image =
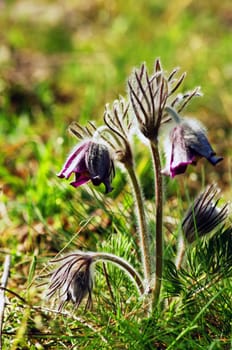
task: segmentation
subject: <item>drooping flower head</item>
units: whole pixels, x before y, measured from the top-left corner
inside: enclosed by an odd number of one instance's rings
[[[110,192],[112,191],[111,182],[114,175],[114,165],[108,147],[105,145],[91,140],[87,140],[82,142],[76,146],[74,148],[68,157],[61,171],[57,175],[58,177],[63,178],[69,179],[72,173],[76,174],[75,175],[75,181],[71,182],[71,186],[77,187],[91,180],[96,187],[102,183],[105,185],[106,193]]]
[[[61,311],[63,307],[67,302],[72,301],[77,308],[86,296],[87,297],[86,308],[90,308],[92,304],[93,273],[92,267],[94,260],[90,253],[78,253],[80,252],[70,254],[61,258],[56,259],[52,260],[52,263],[62,262],[62,265],[60,266],[52,273],[48,289],[47,296],[50,300],[54,295],[59,302],[58,310]]]
[[[228,204],[225,204],[222,208],[218,208],[218,203],[220,199],[218,196],[219,191],[215,185],[212,185],[208,187],[207,186],[206,190],[197,197],[194,202],[188,210],[182,222],[182,228],[184,236],[189,243],[191,243],[197,238],[205,235],[210,232],[226,219],[228,215]]]
[[[169,107],[166,107],[166,110],[174,117],[175,121],[173,127],[169,130],[169,134],[166,139],[165,142],[166,166],[162,173],[166,175],[170,175],[172,177],[185,172],[189,164],[196,165],[198,159],[202,157],[206,158],[212,165],[215,165],[223,159],[222,157],[218,157],[212,148],[207,138],[205,129],[200,123],[194,120],[190,119],[184,119],[179,117],[175,110]]]

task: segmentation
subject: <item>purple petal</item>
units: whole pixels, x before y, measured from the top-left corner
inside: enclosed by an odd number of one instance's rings
[[[71,182],[70,185],[72,185],[74,187],[78,187],[85,183],[89,181],[90,179],[89,175],[86,173],[83,174],[77,173],[75,175],[75,181]]]
[[[61,171],[56,175],[59,177],[68,179],[72,173],[73,172],[83,172],[87,170],[85,163],[85,154],[87,151],[92,141],[88,141],[81,144],[79,144],[72,150],[65,163]]]
[[[183,174],[186,170],[188,165],[192,163],[190,162],[181,162],[183,163],[179,163],[177,166],[173,167],[171,164],[170,173],[170,174],[173,179],[176,175]]]
[[[191,164],[195,162],[195,155],[191,152],[189,150],[187,146],[186,145],[185,140],[183,134],[183,130],[181,126],[176,126],[173,130],[170,136],[172,141],[171,157],[170,166],[170,174],[172,178],[176,175],[181,174],[185,172],[188,165],[189,164]]]

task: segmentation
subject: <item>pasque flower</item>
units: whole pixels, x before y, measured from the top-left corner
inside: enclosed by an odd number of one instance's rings
[[[60,258],[52,260],[52,264],[53,263],[61,262],[62,263],[51,275],[50,283],[48,288],[47,297],[50,298],[56,295],[56,297],[59,301],[59,305],[58,310],[62,310],[63,307],[67,302],[72,301],[75,306],[78,307],[84,298],[87,297],[86,308],[90,308],[92,304],[93,273],[93,269],[92,267],[94,260],[90,253],[82,253],[76,252],[78,253],[72,253]]]
[[[212,185],[208,187],[207,186],[206,190],[197,197],[194,202],[188,210],[182,222],[182,228],[184,236],[189,243],[192,243],[197,237],[201,237],[210,232],[226,219],[228,215],[228,203],[221,207],[223,208],[218,208],[218,203],[220,199],[218,196],[219,191],[215,185]]]
[[[164,75],[161,65],[160,61],[158,59],[155,63],[154,72],[150,78],[145,64],[142,65],[140,69],[134,71],[132,75],[128,81],[129,91],[129,95],[132,107],[138,122],[139,128],[144,136],[149,139],[153,141],[157,139],[159,128],[162,120],[163,112],[168,96],[168,81]]]
[[[139,128],[143,135],[153,142],[158,140],[160,126],[170,120],[170,118],[165,110],[166,104],[176,108],[180,113],[193,97],[200,96],[200,89],[196,88],[192,91],[176,95],[176,92],[182,83],[186,75],[185,73],[176,78],[176,74],[180,70],[176,67],[171,73],[167,75],[162,68],[160,60],[158,58],[155,62],[153,73],[149,75],[145,63],[138,69],[134,71],[128,81],[129,95],[130,102],[138,123]]]
[[[71,182],[71,186],[77,187],[91,180],[96,187],[102,183],[105,185],[106,193],[110,192],[112,191],[111,182],[114,175],[114,165],[109,151],[106,145],[89,140],[85,140],[79,144],[72,150],[65,163],[60,173],[57,174],[58,177],[63,178],[69,179],[69,178],[73,172],[75,175],[75,181]]]
[[[222,157],[218,157],[212,148],[207,138],[205,130],[203,126],[198,122],[194,120],[190,119],[186,119],[180,118],[173,108],[167,107],[168,112],[173,116],[175,120],[174,125],[169,131],[169,135],[165,141],[165,146],[164,148],[166,156],[166,166],[162,173],[166,175],[173,177],[179,174],[184,173],[188,165],[191,164],[196,165],[198,159],[202,157],[206,158],[212,165],[215,165],[223,159]]]
[[[78,251],[70,253],[65,256],[51,260],[50,263],[56,263],[61,264],[57,268],[46,276],[50,278],[47,294],[48,299],[54,298],[56,303],[58,301],[58,310],[61,311],[67,302],[72,302],[77,309],[81,302],[87,297],[85,309],[89,309],[92,305],[92,298],[94,267],[97,262],[103,261],[112,263],[127,273],[137,288],[140,295],[143,295],[145,291],[142,278],[130,263],[120,257],[109,253],[99,252],[84,252]]]

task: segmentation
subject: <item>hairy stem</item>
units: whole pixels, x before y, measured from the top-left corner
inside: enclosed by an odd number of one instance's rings
[[[155,175],[154,179],[155,183],[155,190],[156,212],[155,214],[156,220],[155,238],[156,244],[156,257],[155,264],[156,268],[155,275],[155,283],[153,291],[153,297],[152,304],[153,310],[157,305],[159,298],[161,287],[162,280],[163,264],[163,236],[162,232],[163,226],[163,188],[162,184],[161,165],[159,152],[157,143],[150,142],[151,150],[152,157]]]
[[[142,278],[141,277],[131,264],[130,264],[125,260],[115,255],[108,253],[100,252],[96,252],[98,253],[92,253],[95,261],[108,261],[115,264],[116,265],[120,268],[127,272],[127,273],[131,279],[134,283],[138,290],[140,295],[143,295],[145,291],[144,292],[144,287]]]
[[[4,310],[6,301],[5,298],[5,290],[7,283],[10,271],[10,255],[6,255],[3,267],[3,273],[1,281],[0,300],[0,349],[2,349],[2,331],[4,316]]]
[[[149,248],[150,246],[150,242],[145,213],[141,188],[139,184],[138,179],[135,173],[133,166],[127,166],[127,170],[130,178],[134,194],[135,200],[136,209],[138,217],[138,229],[140,241],[140,245],[142,260],[144,275],[145,282],[149,285],[150,283],[152,271],[151,253]]]
[[[184,240],[182,236],[180,236],[179,239],[178,243],[178,247],[176,259],[175,264],[178,271],[181,268],[185,255],[186,248]]]

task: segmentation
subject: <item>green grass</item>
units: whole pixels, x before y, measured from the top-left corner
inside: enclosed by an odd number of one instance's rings
[[[27,1],[9,1],[0,12],[1,43],[0,48],[0,167],[0,259],[3,264],[6,253],[12,256],[6,295],[9,300],[5,307],[2,341],[4,349],[129,349],[228,350],[232,348],[231,313],[232,290],[231,277],[231,248],[224,242],[231,242],[231,235],[218,233],[188,249],[185,267],[178,273],[173,265],[179,223],[187,206],[189,195],[192,199],[202,188],[204,183],[218,182],[225,200],[231,200],[231,132],[232,58],[231,5],[229,0],[197,2],[189,1],[103,1],[71,1],[63,6],[58,0],[38,4]],[[74,120],[85,125],[88,120],[96,120],[97,125],[101,123],[105,104],[126,93],[126,80],[133,68],[146,61],[151,70],[156,57],[160,57],[164,68],[168,71],[177,66],[188,73],[184,86],[184,91],[201,85],[204,96],[191,103],[186,113],[197,117],[207,126],[210,139],[217,153],[225,157],[224,162],[215,169],[204,162],[189,170],[184,179],[165,180],[166,195],[165,212],[165,271],[161,302],[153,317],[144,320],[140,301],[133,285],[127,276],[113,266],[97,264],[93,311],[85,312],[83,306],[74,313],[70,304],[63,315],[48,310],[52,307],[45,298],[46,286],[40,286],[41,276],[48,272],[48,261],[59,253],[77,249],[107,251],[126,258],[139,270],[136,228],[136,219],[133,212],[133,198],[130,193],[125,174],[118,170],[114,183],[115,191],[106,197],[101,187],[98,192],[89,184],[76,190],[56,177],[68,152],[77,141],[67,133],[68,124]],[[151,216],[154,206],[151,190],[150,165],[139,145],[136,149],[137,168],[144,185],[144,195]],[[106,272],[110,282],[111,290],[105,279]]]

